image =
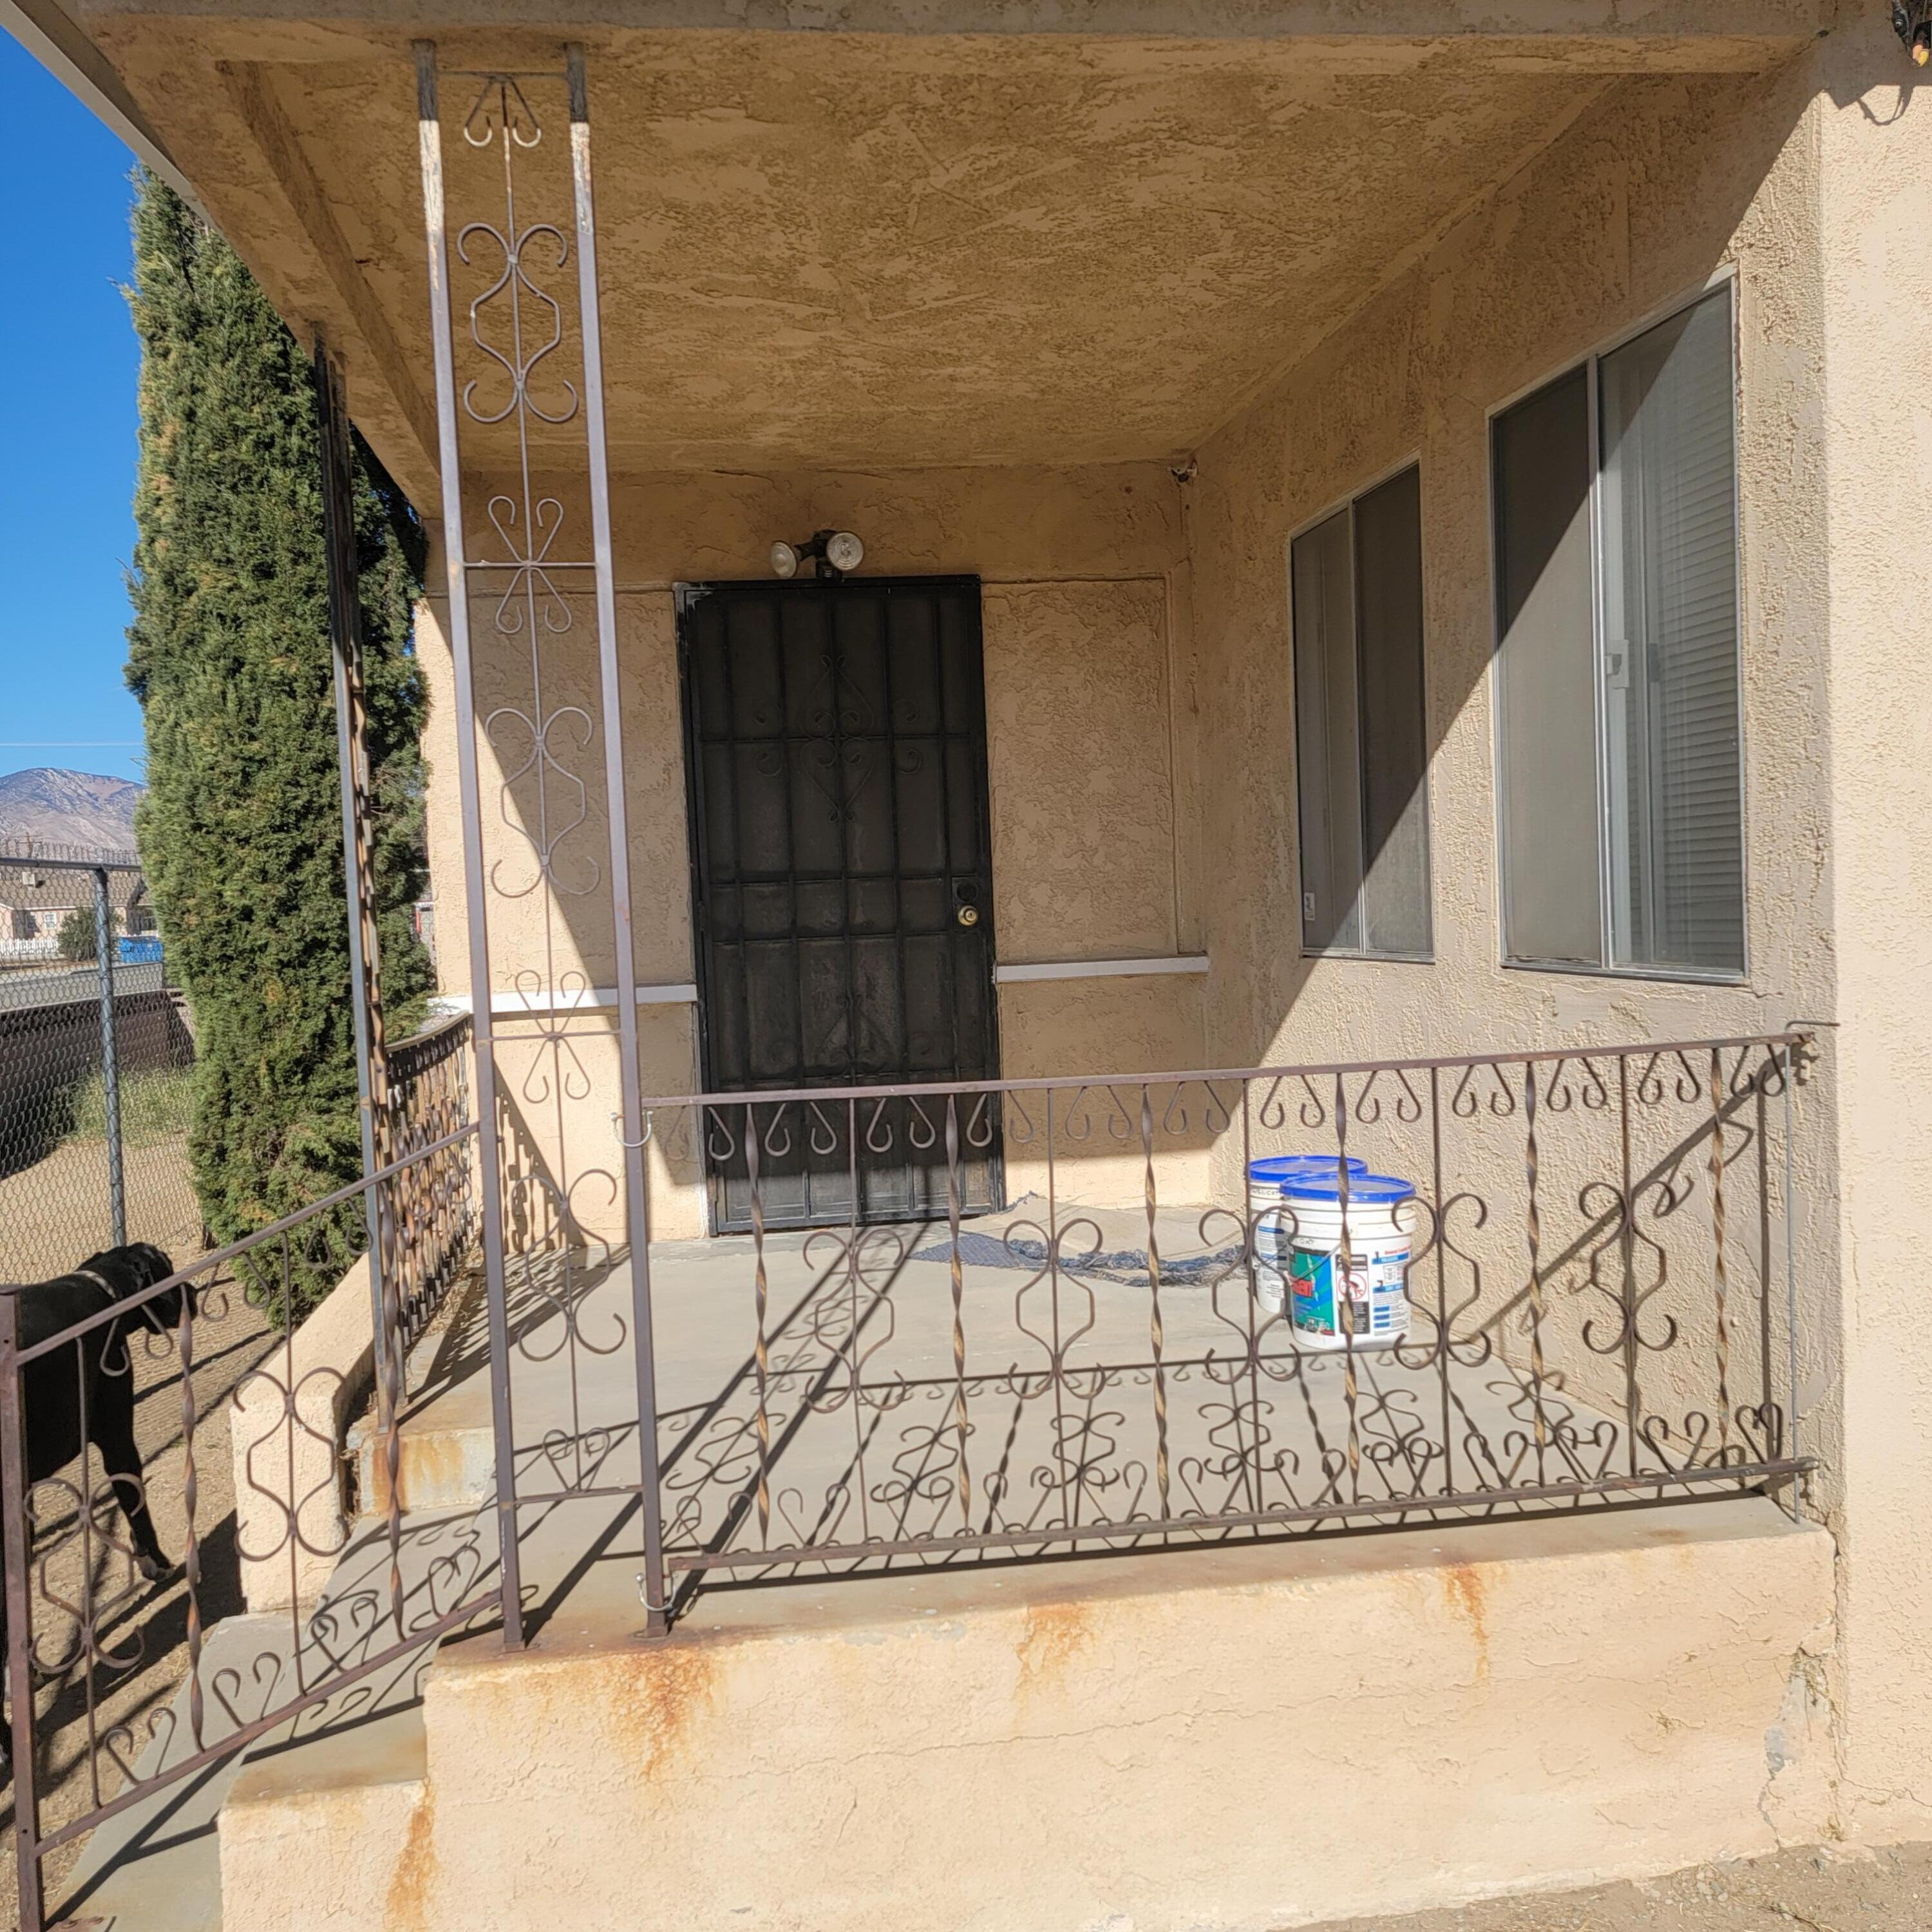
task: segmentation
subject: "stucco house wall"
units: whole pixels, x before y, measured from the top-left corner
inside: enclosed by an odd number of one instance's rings
[[[790,476],[621,475],[612,481],[638,978],[647,986],[688,985],[694,976],[681,716],[673,599],[676,583],[767,578],[770,542],[829,525],[856,530],[867,542],[867,574],[976,574],[982,578],[997,953],[1009,964],[1169,957],[1198,951],[1197,796],[1191,711],[1181,680],[1190,611],[1179,482],[1167,465]],[[500,994],[609,988],[614,982],[598,742],[569,719],[553,728],[556,754],[586,779],[585,798],[553,776],[546,807],[558,892],[535,890],[537,801],[526,762],[531,686],[527,632],[498,628],[499,586],[488,584],[472,600],[479,716],[492,723],[479,741],[492,954]],[[1012,982],[998,988],[1002,1071],[1009,1077],[1154,1071],[1204,1064],[1203,978],[1168,974]],[[607,1006],[573,1014],[566,1045],[550,1020],[505,1019],[502,1083],[512,1118],[589,1228],[615,1233],[615,1035]],[[442,958],[466,979],[467,938],[451,672],[441,599],[430,599],[419,636],[430,693],[429,844]],[[676,1095],[699,1088],[694,1007],[682,999],[640,1009],[645,1090]],[[542,644],[544,710],[575,706],[598,719],[594,616],[587,599],[570,599],[572,628]],[[689,1149],[662,1154],[656,1225],[665,1234],[703,1232]],[[1137,1160],[1076,1161],[1074,1192],[1104,1198],[1139,1180]],[[1204,1150],[1168,1162],[1176,1198],[1202,1197]],[[580,528],[581,484],[564,478],[554,492]],[[1012,1160],[1010,1192],[1033,1184],[1030,1163]]]
[[[1813,752],[1826,721],[1820,653],[1826,533],[1816,497],[1822,465],[1817,378],[1816,160],[1803,74],[1625,82],[1204,446],[1187,502],[1204,757],[1210,1050],[1224,1064],[1338,1055],[1424,1055],[1595,1039],[1677,1039],[1769,1030],[1828,1006],[1832,992],[1826,773]],[[1728,272],[1736,276],[1749,976],[1739,988],[1508,968],[1501,964],[1488,431],[1490,412]],[[1396,466],[1419,458],[1421,482],[1435,962],[1425,965],[1301,956],[1288,576],[1288,535]]]

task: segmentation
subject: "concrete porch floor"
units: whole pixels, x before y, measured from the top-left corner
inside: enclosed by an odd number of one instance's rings
[[[848,1264],[845,1231],[775,1233],[766,1239],[763,1350],[754,1246],[748,1236],[654,1245],[650,1270],[668,1546],[728,1553],[934,1537],[1019,1538],[1046,1525],[1169,1519],[1288,1507],[1390,1520],[1417,1496],[1592,1478],[1603,1473],[1602,1416],[1548,1382],[1543,1398],[1548,1448],[1534,1449],[1534,1402],[1525,1374],[1500,1357],[1417,1368],[1382,1347],[1343,1356],[1299,1348],[1289,1326],[1258,1312],[1244,1270],[1200,1231],[1196,1210],[1162,1210],[1156,1221],[1162,1281],[1156,1335],[1144,1216],[1126,1210],[1062,1210],[1058,1280],[1045,1264],[1042,1202],[1030,1198],[963,1230],[956,1331],[950,1240],[944,1223],[862,1229],[856,1267]],[[621,1490],[637,1483],[638,1390],[632,1268],[626,1258],[548,1256],[513,1275],[508,1385],[520,1500]],[[482,1310],[469,1307],[434,1350],[402,1427],[398,1487],[405,1513],[477,1507],[495,1496],[492,1394]],[[386,1468],[365,1426],[356,1446],[365,1510],[386,1508]],[[1256,1330],[1261,1369],[1241,1366]]]

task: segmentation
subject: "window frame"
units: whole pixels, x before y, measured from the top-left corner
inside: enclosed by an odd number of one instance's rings
[[[1434,716],[1429,650],[1430,546],[1423,486],[1424,456],[1419,447],[1410,450],[1294,525],[1286,535],[1282,551],[1288,634],[1288,663],[1292,718],[1296,732],[1294,817],[1296,860],[1294,904],[1299,958],[1337,959],[1399,965],[1433,966],[1436,962],[1434,896],[1436,881],[1432,795],[1433,750],[1429,734]],[[1302,908],[1304,835],[1300,796],[1300,694],[1294,620],[1294,551],[1297,542],[1339,514],[1347,514],[1352,570],[1355,558],[1355,507],[1358,501],[1412,470],[1417,473],[1418,566],[1424,604],[1419,700],[1424,737],[1421,796],[1427,868],[1426,907],[1430,946],[1425,952],[1395,952],[1363,946],[1310,946]],[[1363,770],[1358,724],[1356,773],[1358,789]],[[1352,608],[1359,615],[1356,586],[1351,574]]]
[[[1496,961],[1504,970],[1667,984],[1742,986],[1750,984],[1753,966],[1750,910],[1752,902],[1744,646],[1747,625],[1743,564],[1742,415],[1742,283],[1736,262],[1720,266],[1700,287],[1678,293],[1578,355],[1569,356],[1489,406],[1484,416],[1484,481],[1490,580],[1491,634],[1487,677],[1491,716],[1490,754],[1497,869],[1495,945]],[[1727,294],[1731,356],[1731,418],[1733,458],[1732,572],[1736,616],[1738,793],[1742,959],[1737,970],[1612,963],[1614,882],[1610,863],[1609,722],[1605,704],[1604,554],[1600,430],[1601,364],[1605,358],[1722,290]],[[1600,960],[1594,962],[1538,959],[1514,956],[1509,950],[1510,869],[1508,858],[1504,752],[1505,706],[1500,662],[1504,632],[1495,432],[1497,421],[1518,405],[1580,370],[1585,371],[1588,415],[1592,650],[1594,692]]]

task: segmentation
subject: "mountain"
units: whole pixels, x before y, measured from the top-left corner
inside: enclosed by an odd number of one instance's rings
[[[131,850],[135,846],[133,816],[146,788],[132,781],[57,768],[36,768],[0,776],[0,840],[29,840],[47,844]]]

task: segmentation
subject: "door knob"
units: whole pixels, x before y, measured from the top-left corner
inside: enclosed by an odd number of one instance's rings
[[[970,904],[962,904],[957,910],[957,920],[961,926],[968,928],[976,926],[979,922],[980,915],[978,908]]]

